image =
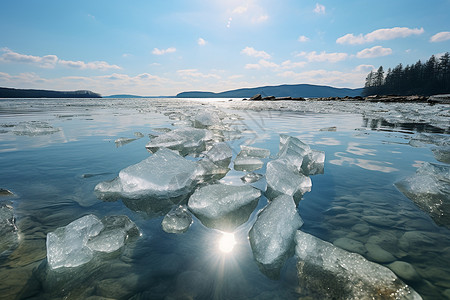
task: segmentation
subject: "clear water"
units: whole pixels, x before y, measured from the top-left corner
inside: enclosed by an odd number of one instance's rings
[[[346,236],[364,244],[375,241],[399,260],[410,263],[420,275],[420,280],[408,283],[425,299],[447,299],[450,295],[450,232],[448,228],[436,225],[430,217],[395,188],[394,182],[414,173],[423,162],[438,163],[429,147],[412,147],[408,142],[419,130],[448,137],[447,107],[428,107],[428,115],[435,115],[439,122],[399,120],[393,112],[389,118],[376,118],[386,112],[386,107],[380,109],[372,104],[329,109],[333,104],[301,103],[261,104],[260,108],[237,101],[160,99],[105,99],[99,100],[77,99],[24,99],[0,100],[0,187],[12,191],[14,196],[0,198],[0,202],[8,202],[13,206],[20,238],[18,244],[0,255],[0,299],[83,299],[94,296],[118,299],[306,299],[309,294],[298,286],[295,256],[288,259],[278,279],[270,279],[261,272],[254,260],[247,236],[259,210],[268,203],[264,195],[247,222],[235,231],[236,246],[228,253],[219,250],[221,232],[204,226],[197,218],[185,234],[168,234],[161,229],[161,222],[165,212],[150,208],[151,213],[135,212],[121,201],[105,202],[97,199],[93,191],[97,183],[115,178],[120,170],[150,156],[145,147],[154,128],[173,128],[174,116],[212,106],[234,117],[230,123],[243,132],[242,138],[229,141],[236,157],[242,144],[269,149],[273,157],[278,152],[279,134],[284,133],[300,138],[314,149],[325,151],[326,155],[324,174],[312,176],[313,188],[299,203],[298,211],[304,221],[303,230],[331,243]],[[60,271],[50,271],[46,264],[46,234],[89,213],[102,217],[106,215],[126,215],[137,224],[143,235],[135,242],[126,245],[121,253],[102,256],[84,266]],[[17,129],[20,122],[41,121],[59,130],[46,134],[23,135]],[[414,240],[406,251],[398,246],[406,231],[421,234],[427,239]],[[239,184],[244,172],[231,170],[221,182]],[[114,142],[119,137],[133,138],[136,131],[146,136],[118,148]],[[263,179],[251,185],[264,191],[266,183]],[[256,172],[264,175],[265,167]]]

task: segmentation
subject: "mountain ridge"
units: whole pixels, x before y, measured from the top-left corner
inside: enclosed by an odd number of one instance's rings
[[[358,88],[354,89],[348,88],[337,88],[328,86],[305,84],[282,84],[284,85],[268,86],[264,86],[252,88],[241,88],[217,93],[201,91],[188,91],[177,94],[176,98],[249,98],[256,94],[260,94],[264,96],[287,97],[318,98],[323,97],[343,97],[347,96],[351,97],[360,96],[364,88]]]

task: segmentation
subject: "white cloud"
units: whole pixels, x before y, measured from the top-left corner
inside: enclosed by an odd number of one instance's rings
[[[239,6],[235,8],[232,12],[232,14],[241,14],[245,13],[248,9],[248,7],[244,6]]]
[[[362,51],[358,52],[356,56],[359,58],[373,58],[377,57],[386,56],[392,54],[392,49],[390,48],[384,48],[381,46],[373,46],[375,47],[363,49]]]
[[[317,3],[316,4],[316,5],[313,11],[318,14],[325,14],[325,11],[326,9],[324,5]]]
[[[35,56],[31,55],[27,55],[14,52],[8,48],[4,48],[0,50],[4,52],[0,58],[0,62],[19,63],[25,63],[34,64],[39,67],[44,68],[53,68],[57,65],[80,69],[102,70],[115,69],[121,69],[118,65],[111,65],[104,61],[85,62],[81,61],[71,61],[59,59],[56,55]]]
[[[301,42],[306,42],[310,40],[309,38],[303,35],[301,35],[300,37],[299,35],[298,41]]]
[[[261,15],[257,17],[253,17],[252,20],[253,23],[261,23],[266,21],[270,18],[269,17],[268,15]]]
[[[430,42],[440,42],[450,40],[450,32],[440,32],[434,35],[430,38]]]
[[[197,45],[204,46],[205,46],[207,42],[202,38],[198,38],[197,43],[199,44]]]
[[[296,55],[297,56],[303,56],[307,58],[309,62],[323,62],[327,61],[332,63],[340,61],[347,59],[349,55],[346,53],[328,53],[324,51],[318,53],[315,51],[313,51],[308,53],[306,52],[302,52]]]
[[[259,60],[258,64],[265,68],[276,68],[279,66],[276,63],[268,61],[264,59],[260,59],[262,60]]]
[[[260,68],[262,67],[258,64],[246,64],[245,67],[245,69],[256,70],[262,69]]]
[[[337,39],[335,43],[342,44],[353,44],[351,45],[368,43],[381,40],[390,40],[398,38],[404,38],[413,35],[419,35],[424,32],[424,28],[415,28],[413,29],[405,27],[396,27],[392,28],[379,29],[364,35],[360,34],[356,36],[353,34],[347,34]]]
[[[252,47],[245,47],[241,52],[241,54],[245,54],[249,56],[258,57],[260,57],[264,59],[270,59],[271,57],[269,54],[264,51],[258,51],[256,50]]]
[[[170,47],[166,49],[161,49],[155,48],[153,49],[152,54],[157,55],[163,55],[168,53],[172,53],[176,52],[176,48],[172,47]]]
[[[285,60],[281,65],[283,69],[291,69],[304,67],[306,64],[306,62],[293,62],[289,60]]]
[[[358,66],[354,69],[354,72],[363,73],[369,73],[371,71],[375,70],[375,67],[372,65],[367,65],[363,64]]]
[[[179,70],[178,69],[177,74],[184,78],[201,78],[205,79],[210,78],[218,79],[222,78],[218,75],[216,74],[205,74],[198,71],[198,69],[182,69],[184,70]]]

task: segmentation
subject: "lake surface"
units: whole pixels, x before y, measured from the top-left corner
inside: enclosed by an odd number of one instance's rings
[[[269,202],[263,194],[248,220],[234,231],[236,245],[228,253],[220,250],[221,231],[204,226],[195,216],[189,230],[181,234],[169,234],[162,230],[161,223],[167,210],[150,207],[138,208],[120,199],[105,201],[98,199],[93,189],[98,183],[114,179],[122,169],[146,159],[150,154],[144,146],[150,141],[149,135],[157,135],[166,130],[186,127],[188,117],[207,110],[219,111],[229,127],[235,131],[226,142],[233,150],[233,160],[243,144],[270,150],[271,157],[264,159],[264,166],[254,172],[265,175],[267,162],[275,158],[279,149],[280,133],[298,138],[315,149],[325,152],[324,173],[311,176],[312,190],[304,195],[297,208],[304,223],[300,229],[321,239],[361,254],[369,260],[386,265],[368,248],[375,244],[393,256],[395,261],[408,262],[418,274],[414,280],[402,278],[425,299],[450,299],[450,225],[440,224],[397,189],[394,183],[415,174],[417,169],[426,162],[448,166],[450,113],[448,105],[309,102],[267,102],[251,103],[239,100],[195,99],[0,99],[0,188],[10,190],[14,196],[0,196],[0,204],[12,206],[18,237],[17,241],[9,239],[0,240],[0,299],[85,299],[93,296],[118,299],[308,299],[309,293],[299,285],[295,254],[287,259],[277,278],[271,278],[261,271],[254,259],[248,238],[248,233],[261,209]],[[127,215],[137,226],[142,234],[139,238],[126,244],[121,251],[97,257],[86,265],[62,270],[49,270],[46,257],[46,235],[89,213],[100,218],[111,215]],[[241,178],[247,172],[234,170],[231,163],[231,169],[220,183],[243,185]],[[267,182],[263,179],[250,184],[264,192]],[[125,143],[114,143],[119,138],[136,139]],[[445,152],[436,152],[436,147]]]

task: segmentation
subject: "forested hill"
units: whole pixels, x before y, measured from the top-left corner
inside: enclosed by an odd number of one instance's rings
[[[253,96],[256,94],[260,94],[264,96],[287,97],[320,98],[318,97],[342,97],[349,96],[351,97],[360,96],[362,92],[362,88],[355,89],[343,88],[336,88],[328,86],[323,86],[304,84],[299,84],[295,85],[264,86],[262,87],[237,89],[218,93],[194,91],[188,92],[182,92],[177,95],[178,98],[248,98]]]
[[[0,98],[101,98],[101,95],[87,90],[71,91],[59,91],[47,90],[25,89],[4,88],[0,88]]]
[[[376,72],[371,72],[367,75],[364,89],[363,96],[374,95],[386,95],[390,94],[403,95],[421,95],[428,96],[438,94],[450,94],[450,54],[447,52],[438,59],[434,55],[423,64],[419,59],[415,64],[404,67],[401,63],[394,68],[387,70],[386,75],[381,65]]]

